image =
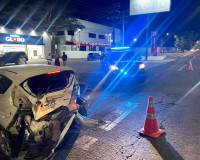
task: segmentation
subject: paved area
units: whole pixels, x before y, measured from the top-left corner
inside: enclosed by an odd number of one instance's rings
[[[147,61],[157,61],[166,60],[175,59],[180,57],[187,56],[194,53],[195,52],[191,52],[190,51],[186,52],[182,52],[166,53],[159,53],[158,56],[150,56],[149,54],[148,59]],[[43,59],[29,59],[29,62],[33,63],[36,62],[41,62],[45,60]],[[67,59],[70,60],[82,60],[80,59]],[[62,59],[60,58],[61,66],[62,64]],[[52,61],[52,64],[54,64],[54,58]],[[143,55],[143,59],[144,61],[144,57]],[[81,59],[84,60],[86,59]]]

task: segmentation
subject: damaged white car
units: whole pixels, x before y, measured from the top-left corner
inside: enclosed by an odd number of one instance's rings
[[[9,66],[0,68],[0,146],[0,159],[5,158],[17,157],[17,156],[22,149],[27,147],[28,151],[26,156],[29,158],[33,158],[39,154],[44,158],[48,156],[52,152],[59,146],[71,125],[74,119],[76,123],[82,122],[89,126],[92,124],[101,125],[102,122],[97,121],[85,118],[87,114],[86,108],[87,102],[78,95],[80,95],[79,86],[75,78],[73,69],[66,67],[61,67],[45,65],[22,65],[18,66]],[[35,154],[31,148],[33,142],[40,146],[41,146],[40,153]]]

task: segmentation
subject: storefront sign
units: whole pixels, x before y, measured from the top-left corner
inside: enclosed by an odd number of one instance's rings
[[[25,42],[25,39],[20,37],[19,35],[11,35],[7,37],[5,37],[5,40],[9,42],[11,41],[12,42]]]
[[[135,15],[151,13],[159,12],[163,12],[170,11],[171,1],[172,0],[130,0],[130,15]]]
[[[30,44],[39,45],[43,45],[43,37],[37,36],[22,35],[14,34],[8,34],[0,33],[0,43],[11,44]]]

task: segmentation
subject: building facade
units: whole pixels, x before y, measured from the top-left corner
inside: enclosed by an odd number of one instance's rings
[[[64,52],[66,53],[67,52],[72,51],[77,53],[78,51],[81,55],[81,53],[92,52],[106,52],[109,47],[113,45],[113,32],[114,34],[115,44],[121,44],[121,31],[118,29],[103,25],[79,19],[78,21],[83,25],[86,27],[83,29],[71,30],[61,29],[57,31],[56,38],[57,50],[60,55]]]
[[[20,29],[10,29],[2,27],[0,27],[0,54],[4,52],[21,51],[25,51],[30,59],[45,58],[47,54],[51,52],[51,36],[46,33],[40,33],[32,31],[31,32],[19,30]]]
[[[107,49],[111,47],[113,43],[113,36],[115,40],[115,45],[121,44],[121,31],[118,29],[103,25],[83,20],[78,19],[79,23],[85,26],[85,28],[81,30],[82,29],[73,30],[61,29],[57,30],[56,35],[56,44],[55,46],[57,55],[62,56],[63,51],[68,54],[68,58],[86,58],[89,52],[93,52],[102,53],[107,52]],[[30,59],[45,58],[51,51],[51,44],[52,36],[47,33],[43,33],[32,31],[27,31],[16,29],[11,29],[0,27],[0,54],[4,52],[17,51],[25,51]],[[51,53],[54,54],[56,53]]]

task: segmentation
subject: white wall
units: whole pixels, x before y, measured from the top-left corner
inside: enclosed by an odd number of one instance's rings
[[[91,53],[99,53],[101,56],[101,52],[99,51],[63,51],[65,50],[61,51],[66,53],[68,58],[76,59],[83,58],[87,58],[88,54]]]
[[[80,31],[75,31],[74,36],[68,35],[67,30],[63,29],[59,29],[60,31],[64,30],[65,35],[63,36],[58,36],[56,37],[56,41],[59,43],[58,50],[59,53],[62,54],[62,50],[78,51],[79,50],[78,45],[65,45],[66,41],[71,42],[76,42],[76,43],[80,42],[93,43],[110,44],[112,40],[112,36],[110,35],[108,35],[112,33],[112,27],[107,26],[91,22],[79,19],[78,18],[79,23],[80,23],[86,27]],[[115,28],[115,42],[118,46],[121,42],[121,33],[120,29]],[[89,37],[89,33],[93,33],[96,34],[96,38],[91,38]],[[105,35],[105,39],[99,39],[99,35]],[[89,51],[89,47],[87,45],[87,51]],[[109,47],[105,47],[105,52],[106,50]],[[96,45],[96,49],[99,49],[98,45],[97,47]]]

